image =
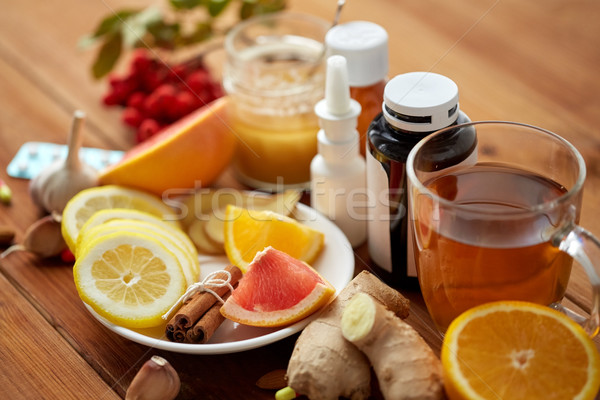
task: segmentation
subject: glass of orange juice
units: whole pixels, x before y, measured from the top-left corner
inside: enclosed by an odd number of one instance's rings
[[[551,306],[563,311],[577,319],[592,337],[598,333],[600,304],[600,242],[578,225],[586,170],[582,156],[570,143],[555,134],[543,129],[518,123],[484,121],[465,124],[441,130],[420,142],[409,155],[407,165],[409,208],[417,273],[421,290],[429,313],[442,334],[454,318],[467,309],[486,302],[501,300],[523,300]],[[573,258],[583,266],[592,284],[592,306],[589,318],[578,317],[560,304],[569,282]],[[477,146],[459,161],[451,156],[456,153],[442,144],[449,135],[476,135]]]
[[[239,138],[235,162],[236,172],[241,181],[255,188],[270,190],[281,190],[285,188],[307,188],[310,180],[310,163],[317,151],[318,120],[314,112],[314,106],[324,95],[324,70],[323,41],[330,24],[314,16],[289,12],[279,12],[249,19],[239,24],[226,35],[225,46],[227,58],[224,66],[223,79],[224,87],[231,100],[229,119],[232,131]]]

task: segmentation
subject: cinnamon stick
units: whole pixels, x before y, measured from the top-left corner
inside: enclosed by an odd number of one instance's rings
[[[222,304],[219,302],[213,305],[196,323],[193,327],[187,330],[185,339],[186,343],[203,344],[209,341],[216,330],[223,322],[225,318],[220,311]],[[229,293],[222,297],[224,301],[231,295]]]
[[[186,330],[184,329],[176,329],[173,333],[173,341],[175,342],[182,343],[185,341],[186,335]]]
[[[196,322],[217,302],[217,298],[210,292],[199,292],[194,295],[187,301],[183,305],[167,324],[166,329],[166,335],[169,340],[176,341],[183,341],[187,330],[193,327]],[[229,272],[231,276],[229,283],[234,287],[243,275],[239,268],[235,266],[229,266],[224,269]],[[229,291],[229,287],[225,286],[221,287],[212,287],[207,283],[207,287],[216,293],[219,297],[223,298]],[[227,279],[227,274],[223,272],[218,272],[213,279]]]

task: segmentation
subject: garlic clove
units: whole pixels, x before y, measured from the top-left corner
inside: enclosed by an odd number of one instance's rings
[[[54,215],[48,215],[33,223],[25,232],[23,243],[14,245],[10,247],[0,254],[0,258],[4,258],[14,251],[26,251],[31,252],[39,257],[44,258],[53,257],[58,255],[67,247],[61,232],[61,224]]]
[[[37,176],[30,183],[30,195],[35,204],[43,208],[49,212],[57,212],[61,213],[69,200],[80,191],[98,185],[98,174],[96,170],[87,164],[82,162],[79,157],[79,151],[82,141],[80,132],[86,114],[77,109],[74,114],[72,125],[68,140],[68,154],[66,160],[60,160],[52,164]]]
[[[145,362],[132,381],[126,393],[125,400],[173,400],[179,393],[181,384],[179,376],[175,370],[167,360],[159,356],[155,355]]]
[[[27,250],[42,258],[53,257],[58,255],[67,248],[61,232],[61,223],[56,220],[51,214],[37,221],[29,227],[25,234],[23,244]]]

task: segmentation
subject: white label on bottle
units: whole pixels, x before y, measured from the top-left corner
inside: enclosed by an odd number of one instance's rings
[[[369,202],[368,213],[368,244],[369,254],[372,260],[380,267],[386,271],[392,272],[391,244],[390,235],[389,194],[389,189],[388,176],[381,163],[374,158],[368,150],[366,152],[367,178]]]

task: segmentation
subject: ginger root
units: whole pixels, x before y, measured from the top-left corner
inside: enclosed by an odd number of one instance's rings
[[[288,385],[298,393],[305,395],[312,400],[337,400],[340,396],[356,400],[369,398],[371,388],[371,377],[369,360],[358,349],[343,337],[340,326],[341,317],[345,306],[355,294],[361,292],[368,293],[390,309],[401,318],[406,318],[409,313],[409,301],[394,289],[388,286],[367,271],[363,271],[355,277],[323,311],[320,316],[309,324],[303,331],[297,341],[288,365],[287,372]]]
[[[351,342],[367,356],[371,363],[378,379],[381,391],[385,399],[401,400],[406,399],[417,400],[442,399],[444,394],[441,363],[419,334],[409,325],[396,316],[366,293],[358,293],[348,303],[342,315],[341,328],[343,336]]]

